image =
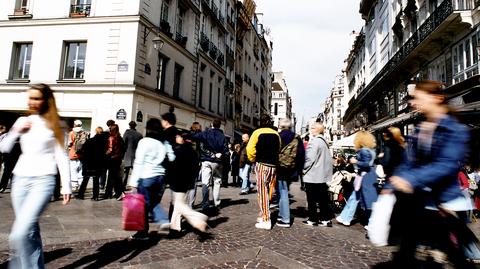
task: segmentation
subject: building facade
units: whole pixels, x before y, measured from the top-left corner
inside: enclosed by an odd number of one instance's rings
[[[284,76],[283,72],[273,72],[272,93],[272,97],[271,114],[273,121],[275,127],[279,127],[279,121],[282,119],[288,119],[294,121],[292,110],[292,102]]]
[[[127,1],[99,0],[71,0],[57,1],[53,4],[46,0],[10,0],[0,2],[0,27],[3,37],[0,43],[0,58],[5,60],[0,63],[0,118],[9,126],[17,116],[26,112],[26,89],[33,83],[48,83],[54,90],[61,117],[71,124],[74,119],[83,119],[85,128],[93,130],[98,126],[103,126],[108,119],[115,119],[122,131],[128,128],[128,121],[135,120],[141,132],[148,118],[158,118],[167,111],[175,111],[178,128],[188,129],[194,120],[207,127],[214,118],[221,118],[226,134],[233,137],[235,129],[241,129],[234,125],[235,107],[235,69],[236,25],[238,8],[243,3],[233,0],[131,0]],[[261,69],[267,73],[271,71],[271,58],[268,58],[270,69]],[[255,77],[252,82],[260,86],[261,81]],[[249,23],[254,24],[253,15]]]
[[[480,98],[475,90],[480,83],[479,69],[480,33],[480,2],[472,0],[423,0],[381,1],[361,0],[360,5],[360,12],[365,22],[363,29],[357,37],[347,61],[346,75],[349,95],[348,108],[343,118],[343,123],[347,132],[351,134],[360,129],[366,129],[379,132],[388,127],[394,125],[401,127],[405,135],[413,131],[413,124],[417,119],[417,113],[409,108],[407,101],[408,89],[411,80],[421,80],[425,79],[441,81],[445,84],[449,102],[457,110],[462,121],[477,129],[480,124],[477,111],[480,106]]]
[[[345,107],[343,103],[344,98],[345,84],[345,76],[343,72],[335,77],[331,91],[329,96],[326,100],[323,115],[323,121],[325,128],[325,136],[329,142],[333,143],[334,142],[341,139],[343,137],[344,133],[342,122],[342,117],[344,114],[344,109]]]

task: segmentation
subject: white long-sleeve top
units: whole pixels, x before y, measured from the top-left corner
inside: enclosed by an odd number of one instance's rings
[[[54,175],[57,173],[57,166],[59,171],[62,184],[61,194],[72,194],[69,166],[69,160],[66,151],[57,141],[52,130],[48,128],[46,120],[38,115],[31,115],[27,117],[19,117],[5,138],[0,143],[0,152],[10,152],[19,137],[20,144],[22,152],[14,169],[13,173],[18,176],[35,177],[35,176]],[[23,134],[16,131],[28,121],[31,123],[31,128]]]
[[[166,156],[169,161],[174,161],[175,155],[171,146],[167,141],[163,142],[149,137],[145,137],[139,141],[135,154],[135,158],[133,166],[133,170],[128,184],[133,187],[137,187],[139,179],[143,179],[150,178],[156,176],[165,174],[165,168],[161,165]]]

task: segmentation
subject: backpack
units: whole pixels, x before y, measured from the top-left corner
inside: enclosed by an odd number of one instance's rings
[[[289,143],[282,148],[279,155],[279,166],[283,168],[294,168],[296,164],[295,162],[297,153],[298,143],[298,137],[294,137],[294,139]]]
[[[78,154],[82,153],[82,150],[85,143],[88,139],[89,137],[89,133],[85,131],[82,130],[76,133],[75,134],[75,138],[73,146],[74,148],[75,153]]]

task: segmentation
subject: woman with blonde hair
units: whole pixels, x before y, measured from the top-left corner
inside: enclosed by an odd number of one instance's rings
[[[377,181],[377,175],[376,175],[374,162],[376,157],[375,149],[376,143],[375,137],[370,133],[366,131],[359,131],[356,135],[354,141],[354,146],[357,153],[357,158],[352,162],[356,164],[358,171],[354,183],[354,191],[350,196],[345,207],[336,219],[340,223],[349,227],[351,221],[352,221],[359,202],[365,213],[365,217],[362,223],[366,224],[370,215],[373,202],[375,202],[378,196],[376,185]]]
[[[41,84],[33,86],[27,90],[28,98],[29,116],[19,118],[15,123],[7,135],[0,143],[0,152],[10,152],[16,141],[19,140],[22,149],[22,153],[13,171],[14,176],[12,186],[12,203],[16,218],[10,234],[10,245],[14,253],[9,265],[10,268],[44,268],[42,243],[38,219],[48,204],[55,188],[55,177],[58,168],[62,182],[63,204],[70,202],[71,188],[68,156],[64,148],[64,130],[62,130],[53,92],[48,85]]]

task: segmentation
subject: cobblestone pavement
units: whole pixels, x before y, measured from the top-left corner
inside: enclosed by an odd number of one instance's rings
[[[219,212],[213,212],[209,221],[210,233],[206,235],[188,232],[181,234],[179,238],[173,238],[156,230],[152,230],[150,241],[134,242],[126,239],[130,233],[120,230],[121,202],[110,200],[95,202],[88,200],[73,200],[68,206],[62,206],[60,202],[53,202],[42,216],[41,223],[43,241],[45,245],[45,261],[48,268],[242,268],[368,268],[373,265],[390,259],[391,248],[373,248],[365,238],[365,230],[358,224],[348,227],[336,224],[332,227],[309,227],[300,222],[306,218],[305,195],[296,183],[292,185],[293,202],[291,206],[295,224],[290,228],[273,227],[271,231],[259,230],[254,227],[258,210],[255,194],[240,196],[238,188],[222,188],[222,205]],[[13,220],[13,215],[10,204],[10,198],[8,194],[0,194],[0,210],[2,217],[0,224],[0,268],[5,267],[8,256],[8,233]],[[170,198],[168,190],[162,202],[166,209]]]

